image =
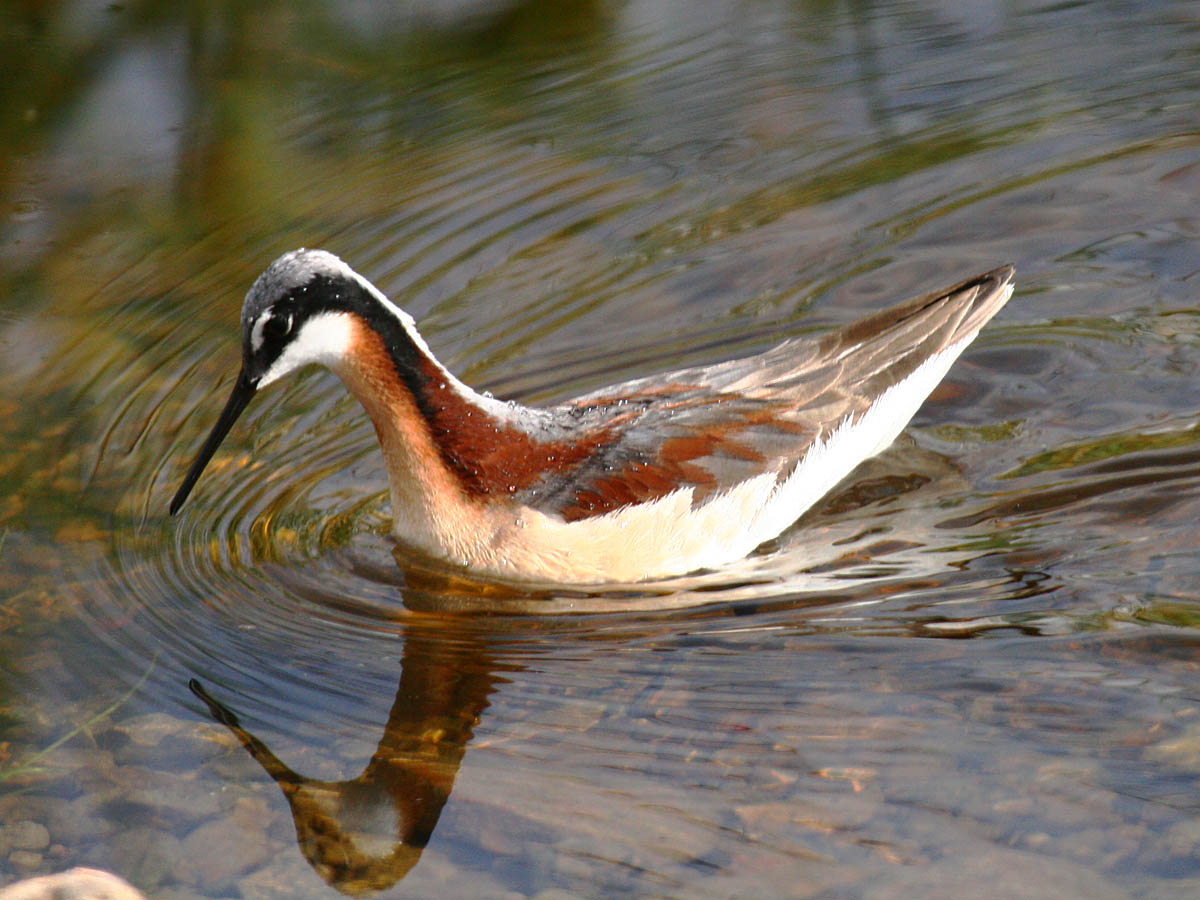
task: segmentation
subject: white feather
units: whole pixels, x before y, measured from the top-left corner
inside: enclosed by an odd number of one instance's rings
[[[321,313],[307,320],[296,335],[286,345],[281,354],[259,381],[258,387],[264,387],[287,374],[308,364],[318,363],[334,369],[350,350],[353,331],[353,318],[346,313]]]

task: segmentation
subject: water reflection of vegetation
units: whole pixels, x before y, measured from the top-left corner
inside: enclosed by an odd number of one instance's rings
[[[1172,627],[1195,628],[1200,627],[1200,600],[1191,602],[1173,598],[1150,598],[1142,603],[1134,610],[1126,615],[1128,619],[1144,624],[1166,625]]]
[[[1183,430],[1112,434],[1096,440],[1067,445],[1034,456],[1017,468],[998,477],[1009,479],[1020,478],[1047,472],[1067,469],[1130,455],[1167,450],[1189,446],[1200,440],[1200,425],[1193,425]],[[1159,466],[1167,464],[1172,460],[1144,459],[1139,464]],[[1178,462],[1194,461],[1190,457],[1173,461]],[[1131,463],[1121,468],[1134,468],[1135,464]]]

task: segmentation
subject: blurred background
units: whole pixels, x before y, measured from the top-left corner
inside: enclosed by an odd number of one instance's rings
[[[1200,361],[1200,7],[1190,2],[911,2],[907,0],[542,0],[538,2],[129,2],[0,3],[0,883],[84,863],[114,870],[154,898],[479,897],[1194,897],[1200,888],[1200,701],[1197,372]],[[612,592],[514,590],[431,569],[388,538],[387,480],[369,423],[330,373],[310,371],[259,396],[176,519],[165,507],[238,372],[240,300],[276,255],[301,245],[333,250],[414,315],[439,358],[474,387],[531,403],[552,403],[627,377],[759,351],[1009,261],[1017,266],[1017,295],[961,359],[894,448],[862,468],[789,531],[742,563],[687,578]]]

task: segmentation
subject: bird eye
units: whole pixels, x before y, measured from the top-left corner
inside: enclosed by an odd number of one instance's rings
[[[290,313],[285,315],[272,315],[263,322],[262,332],[264,340],[274,342],[281,340],[289,334],[292,328],[293,317]]]

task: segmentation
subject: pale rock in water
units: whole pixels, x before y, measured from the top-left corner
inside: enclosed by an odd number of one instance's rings
[[[0,889],[0,900],[146,900],[145,896],[119,877],[97,869],[79,867],[61,873],[33,878],[21,881]]]

